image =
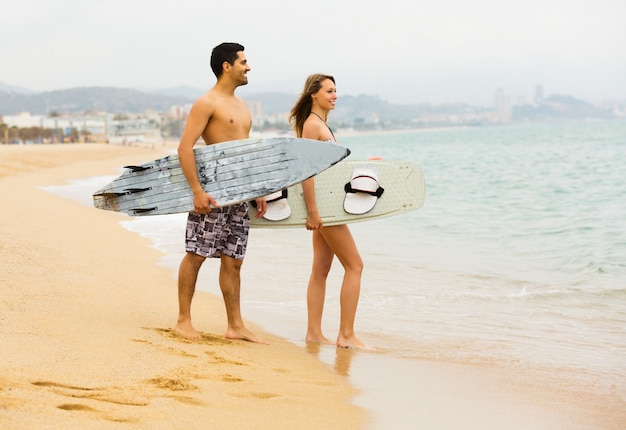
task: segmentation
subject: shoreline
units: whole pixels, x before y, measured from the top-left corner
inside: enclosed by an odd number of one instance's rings
[[[13,218],[2,215],[0,225],[3,242],[0,248],[0,262],[17,264],[1,283],[11,287],[1,312],[3,339],[10,339],[9,360],[3,360],[3,376],[0,380],[0,410],[18,427],[23,426],[35,398],[44,395],[48,409],[61,408],[38,425],[67,414],[71,416],[69,423],[92,423],[121,415],[120,410],[102,411],[101,404],[140,405],[162,419],[165,413],[151,406],[166,396],[153,394],[155,384],[162,384],[157,391],[170,390],[189,408],[169,408],[167,414],[180,415],[197,415],[197,408],[213,397],[218,375],[232,384],[244,366],[255,368],[246,374],[245,382],[254,381],[260,398],[245,403],[255,410],[244,414],[248,420],[257,420],[269,399],[291,399],[287,393],[272,397],[268,387],[276,385],[277,362],[313,365],[302,373],[302,387],[330,384],[343,394],[337,399],[333,390],[322,392],[325,414],[331,415],[327,428],[424,428],[529,429],[621,429],[626,421],[624,413],[594,396],[554,385],[553,381],[526,381],[516,368],[505,369],[496,362],[479,366],[398,358],[387,352],[372,353],[293,344],[266,332],[246,319],[247,324],[272,342],[267,351],[247,342],[225,342],[222,335],[225,318],[220,297],[199,290],[193,304],[196,326],[207,336],[196,345],[176,339],[168,331],[175,319],[175,281],[171,270],[157,264],[164,254],[151,248],[149,240],[119,227],[128,217],[84,207],[36,189],[41,186],[60,185],[71,179],[112,173],[123,164],[157,158],[164,148],[115,147],[116,155],[105,161],[101,156],[86,162],[89,150],[79,155],[90,143],[62,149],[66,145],[48,146],[45,156],[32,157],[37,150],[28,150],[12,159],[0,148],[0,190],[24,193],[9,202],[36,208],[33,196],[54,208],[54,221],[97,218],[97,225],[106,224],[105,249],[92,252],[93,245],[80,252],[85,242],[78,234],[60,246],[44,243],[37,259],[29,258],[30,266],[21,268],[11,250],[19,254],[23,242],[38,247],[38,241],[27,237],[28,229],[8,229]],[[77,331],[62,300],[55,303],[62,309],[52,309],[52,303],[39,303],[39,279],[55,270],[39,270],[55,267],[45,257],[47,249],[67,253],[56,257],[56,264],[77,271],[76,276],[82,279],[104,286],[113,281],[114,291],[82,291],[66,270],[57,270],[51,278],[59,283],[58,293],[65,294],[61,286],[71,285],[70,307],[91,322]],[[122,369],[112,370],[110,362],[129,364],[128,349],[143,360],[156,352],[162,360],[167,355],[169,366],[186,368],[184,356],[212,357],[173,378],[159,377],[140,389],[128,386],[129,375]],[[71,369],[47,365],[45,360],[32,357],[43,350],[51,358],[70,359]],[[224,413],[224,421],[209,421],[215,428],[227,427],[233,414],[242,414],[228,401],[221,406],[232,411]],[[91,336],[95,326],[115,339],[98,339],[97,345],[79,345]],[[132,288],[139,286],[131,295],[125,277],[104,270],[123,266],[132,274]],[[85,353],[99,365],[85,370],[81,355],[95,346],[108,354]],[[24,333],[9,316],[22,309],[32,311],[19,320],[29,329]],[[156,423],[142,412],[133,417],[135,425],[150,427]],[[267,270],[252,254],[245,271],[254,272]],[[300,416],[300,411],[284,411],[293,407],[291,402],[280,407],[287,429],[291,414]],[[122,240],[129,262],[109,252],[118,248],[116,240]],[[39,218],[26,211],[24,225],[36,228]],[[46,338],[51,330],[63,341],[60,347]],[[113,301],[104,308],[88,292]],[[71,231],[91,232],[94,225],[72,226]],[[311,429],[326,425],[314,413]],[[148,360],[151,367],[142,371],[161,369],[162,364]],[[64,330],[46,325],[63,319]],[[301,401],[308,405],[310,395],[293,394]],[[222,359],[230,364],[212,373]],[[30,321],[34,310],[47,314]],[[121,307],[130,297],[133,310]],[[62,242],[66,234],[50,234]],[[17,347],[24,336],[28,347]],[[68,253],[80,261],[65,261]],[[252,287],[244,280],[242,290]],[[17,218],[22,211],[11,209]],[[55,377],[43,378],[47,371]],[[271,426],[255,428],[280,428],[275,424]],[[70,402],[61,404],[64,395]],[[259,354],[271,361],[258,359]],[[232,390],[227,395],[236,396]]]

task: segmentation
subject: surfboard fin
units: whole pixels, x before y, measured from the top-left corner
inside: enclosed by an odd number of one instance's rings
[[[128,166],[124,166],[124,168],[126,168],[130,170],[134,173],[137,172],[141,172],[152,168],[152,166],[140,166],[130,165]]]
[[[157,209],[159,208],[155,207],[151,207],[149,208],[141,208],[129,209],[135,214],[141,214],[156,210]]]
[[[145,187],[147,188],[128,188],[123,191],[124,192],[118,193],[116,194],[120,195],[124,195],[133,194],[145,191],[151,190],[153,188],[149,187]]]

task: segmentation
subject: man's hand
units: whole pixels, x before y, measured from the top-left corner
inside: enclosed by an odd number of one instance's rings
[[[199,214],[207,214],[211,212],[211,207],[217,207],[218,205],[212,196],[207,193],[203,191],[204,192],[194,193],[194,211]]]
[[[259,198],[255,199],[256,203],[256,211],[255,218],[260,218],[265,214],[267,209],[267,205],[266,201],[264,197]]]

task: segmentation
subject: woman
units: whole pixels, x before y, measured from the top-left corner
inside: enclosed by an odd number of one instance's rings
[[[324,227],[316,203],[314,178],[310,178],[302,183],[308,214],[306,225],[307,230],[312,230],[313,262],[307,292],[308,323],[306,341],[320,343],[333,343],[323,335],[321,325],[327,278],[334,256],[337,256],[345,271],[342,284],[340,298],[341,312],[339,333],[335,345],[345,348],[367,348],[365,344],[355,336],[353,327],[358,303],[363,263],[351,233],[347,225],[341,225]],[[337,97],[334,77],[315,73],[307,78],[303,92],[292,109],[288,120],[293,121],[297,137],[326,141],[337,142],[326,122],[330,111],[334,109]]]

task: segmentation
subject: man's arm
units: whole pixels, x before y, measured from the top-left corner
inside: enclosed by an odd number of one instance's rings
[[[193,150],[195,144],[202,134],[208,123],[212,114],[212,108],[207,99],[199,99],[193,105],[187,120],[183,134],[178,147],[178,153],[182,170],[194,195],[194,210],[199,213],[210,213],[211,206],[217,206],[217,202],[208,194],[203,189],[198,179],[196,162]]]

